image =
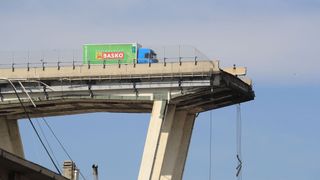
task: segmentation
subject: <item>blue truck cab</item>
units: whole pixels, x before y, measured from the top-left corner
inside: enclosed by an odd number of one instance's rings
[[[153,63],[158,63],[157,56],[157,55],[152,49],[146,48],[139,48],[138,51],[138,58],[137,62],[138,64]]]

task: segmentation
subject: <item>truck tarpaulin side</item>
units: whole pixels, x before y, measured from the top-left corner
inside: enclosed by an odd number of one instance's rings
[[[138,48],[142,47],[139,44],[135,43],[125,43],[119,44],[121,43],[117,44],[87,44],[83,46],[83,63],[86,64],[90,63],[91,64],[104,64],[102,63],[111,64],[115,64],[119,63],[124,64],[131,64],[137,61],[137,54]]]

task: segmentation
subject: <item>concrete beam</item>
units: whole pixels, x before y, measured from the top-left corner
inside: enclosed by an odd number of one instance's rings
[[[233,66],[235,67],[223,68],[222,70],[230,74],[237,76],[243,76],[247,74],[247,68],[245,67],[237,67]]]
[[[23,146],[22,143],[19,130],[18,124],[17,120],[15,120],[0,118],[0,148],[1,148],[20,157],[24,158]]]

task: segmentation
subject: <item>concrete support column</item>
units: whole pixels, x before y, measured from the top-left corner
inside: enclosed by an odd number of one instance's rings
[[[160,178],[156,177],[154,179],[169,180],[181,180],[182,178],[186,160],[190,143],[193,128],[195,117],[195,115],[191,115],[186,111],[179,111],[175,113],[174,121],[172,125],[166,147],[166,149],[160,173]]]
[[[195,119],[195,114],[188,114],[186,117],[183,127],[183,134],[181,140],[180,139],[179,151],[176,158],[175,166],[173,170],[171,170],[172,174],[172,179],[174,179],[181,180],[183,176],[184,170],[185,165],[188,153],[190,143],[192,135]],[[162,172],[161,177],[165,176],[164,172],[163,174]]]
[[[154,119],[161,114],[155,102],[154,105],[154,109],[153,109],[146,142],[138,179],[141,180],[157,180],[161,179],[166,180],[181,180],[183,173],[193,128],[195,118],[195,114],[190,114],[186,111],[176,111],[175,105],[167,105],[166,111],[162,119]],[[156,121],[156,123],[151,121]]]
[[[166,115],[162,126],[161,131],[158,147],[158,150],[154,161],[155,161],[153,169],[153,171],[151,179],[159,179],[162,165],[163,165],[163,161],[165,156],[166,150],[167,147],[170,134],[174,120],[175,110],[176,109],[175,105],[169,105],[167,109]]]
[[[147,134],[144,150],[139,173],[138,179],[141,180],[149,180],[151,176],[153,168],[154,162],[158,147],[158,143],[160,135],[161,128],[164,117],[167,104],[167,102],[165,101],[158,100],[154,101],[151,117]]]
[[[0,118],[0,148],[1,148],[9,152],[24,158],[23,146],[22,143],[19,130],[18,124],[17,120],[11,120],[3,118]]]

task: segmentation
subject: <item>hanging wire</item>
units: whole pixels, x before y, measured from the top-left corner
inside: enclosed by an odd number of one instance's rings
[[[44,117],[41,117],[42,119],[45,123],[48,128],[59,144],[65,153],[71,161],[73,161],[71,157],[63,145],[59,139],[56,135],[51,127]]]
[[[26,108],[22,102],[20,97],[15,86],[14,85],[11,81],[10,79],[3,79],[8,81],[12,87],[25,113],[25,114],[29,120],[29,121],[33,128],[36,133],[37,136],[45,150],[54,166],[59,174],[61,175],[61,172],[56,164],[57,160],[49,143],[45,135],[43,130],[38,121],[35,122],[37,122],[41,132],[42,132],[44,138],[53,156],[54,157],[52,157],[44,143],[34,124],[31,119],[29,114],[26,110]],[[73,160],[70,155],[65,148],[50,126],[48,122],[42,116],[42,118],[49,129],[62,148],[63,150],[71,161],[73,161]],[[83,179],[86,180],[86,179],[82,173],[83,172],[79,171],[80,174]],[[19,83],[22,87],[23,87],[21,84],[20,80]],[[26,92],[24,88],[23,90]],[[30,99],[32,98],[30,97],[29,97]]]
[[[35,127],[34,123],[33,123],[29,114],[26,109],[26,108],[23,103],[18,93],[17,94],[17,90],[16,88],[10,79],[5,79],[3,80],[7,80],[12,87],[21,105],[21,106],[23,109],[25,113],[25,114],[29,121],[39,140],[46,152],[49,157],[49,158],[57,171],[61,176],[61,173],[58,167],[54,161],[48,150],[40,136],[36,128]]]
[[[238,180],[242,180],[242,154],[241,150],[242,132],[242,127],[241,112],[241,108],[240,104],[237,104],[236,107],[236,135],[237,157],[237,164],[236,171],[237,169],[236,176]]]
[[[210,133],[209,138],[210,136],[209,141],[209,158],[210,156],[209,161],[209,180],[213,179],[212,178],[212,138],[213,134],[212,130],[213,132],[212,123],[212,109],[210,112],[210,125],[209,130],[210,128]]]
[[[49,142],[44,132],[42,127],[41,126],[41,125],[37,119],[35,120],[39,128],[41,133],[44,138],[45,142],[46,140],[46,144],[47,144],[50,151],[56,163],[59,164],[57,159],[52,149],[52,147],[51,147]]]
[[[66,149],[57,136],[47,121],[44,117],[41,117],[42,119],[43,120],[50,131],[55,138],[58,143],[63,150],[64,152],[70,160],[74,162],[72,158]],[[80,170],[79,172],[81,177],[85,180],[86,180],[86,179],[82,172]]]

